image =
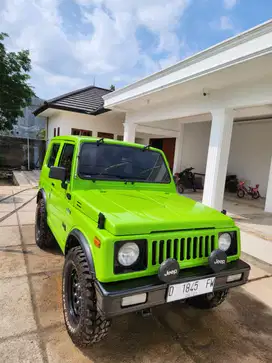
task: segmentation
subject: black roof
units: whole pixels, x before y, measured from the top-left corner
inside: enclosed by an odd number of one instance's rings
[[[44,102],[42,105],[33,112],[35,116],[39,115],[40,113],[49,108],[64,110],[75,112],[88,114],[95,115],[108,111],[103,107],[104,103],[102,96],[112,91],[111,90],[98,87],[94,86],[89,86],[57,97]]]

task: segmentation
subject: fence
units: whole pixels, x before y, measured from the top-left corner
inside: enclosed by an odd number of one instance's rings
[[[0,168],[5,169],[20,169],[23,167],[33,169],[40,169],[45,155],[46,144],[44,140],[29,139],[21,138],[17,138],[5,136],[0,136]]]

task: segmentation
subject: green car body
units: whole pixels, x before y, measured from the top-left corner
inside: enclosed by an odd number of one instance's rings
[[[238,229],[231,218],[198,202],[177,194],[173,178],[169,184],[142,183],[126,184],[122,181],[101,181],[82,180],[77,175],[77,162],[81,143],[90,142],[96,142],[97,139],[72,137],[57,137],[53,139],[46,155],[40,178],[39,188],[44,190],[47,196],[47,218],[48,224],[63,252],[64,252],[69,234],[75,229],[79,230],[85,237],[88,242],[93,258],[97,279],[102,282],[109,282],[129,279],[157,274],[159,265],[159,248],[156,248],[156,261],[152,264],[152,247],[154,242],[164,241],[163,261],[168,257],[174,257],[174,240],[184,238],[204,238],[209,238],[208,252],[211,253],[211,237],[215,238],[213,248],[218,248],[218,233],[235,231],[237,235],[237,254],[228,257],[228,262],[238,259],[240,255],[240,234]],[[144,270],[119,274],[114,274],[114,245],[116,241],[136,240],[147,240],[147,253],[148,259],[147,266]],[[75,150],[72,163],[71,179],[65,190],[61,185],[61,181],[55,180],[52,188],[52,181],[49,177],[49,169],[47,162],[54,143],[61,143],[54,165],[58,165],[62,148],[65,143],[71,143],[75,145]],[[181,269],[208,264],[208,257],[204,257],[204,251],[197,251],[195,257],[193,253],[194,243],[190,244],[191,251],[184,251],[184,255],[191,257],[179,262]],[[97,224],[99,213],[103,213],[106,218],[104,229],[98,229]],[[132,144],[107,139],[108,144],[118,144],[142,148],[142,145]],[[98,238],[101,242],[100,248],[95,247],[94,238]],[[170,252],[167,256],[167,241],[171,241]],[[153,149],[161,154],[167,164],[164,154],[159,149]],[[70,201],[66,196],[67,192],[72,195]],[[201,248],[205,247],[203,242]]]
[[[45,247],[47,226],[66,257],[63,278],[63,295],[65,322],[69,333],[76,344],[82,344],[82,331],[90,339],[83,344],[99,341],[105,332],[108,320],[113,316],[144,309],[171,301],[170,293],[171,283],[180,284],[186,293],[191,289],[197,290],[203,281],[208,281],[205,290],[199,290],[198,294],[203,294],[209,288],[208,283],[214,283],[212,300],[209,294],[205,294],[206,300],[191,298],[196,304],[210,308],[219,305],[224,299],[229,288],[246,283],[250,267],[240,259],[240,232],[231,218],[220,212],[178,194],[166,159],[162,151],[141,145],[112,140],[73,136],[53,137],[48,148],[42,168],[37,199],[36,226],[36,241],[41,248]],[[99,336],[88,328],[88,335],[85,324],[79,318],[76,304],[81,304],[81,314],[87,305],[78,299],[71,303],[70,290],[73,285],[77,295],[79,284],[74,276],[82,276],[83,269],[94,283],[90,285],[93,292],[85,297],[94,296],[92,311],[98,311],[91,326],[100,326]],[[139,254],[136,262],[126,266],[120,262],[119,254],[122,247],[129,243],[136,244]],[[111,150],[122,155],[120,163],[110,165],[99,171],[105,157]],[[152,158],[156,160],[155,164],[138,172],[137,177],[129,178],[129,173],[134,167],[148,162]],[[223,234],[228,234],[231,239],[230,247],[224,252],[220,250],[219,237]],[[135,152],[135,162],[126,155]],[[73,316],[78,316],[76,325]],[[230,274],[235,277],[228,280]],[[130,304],[131,297],[134,302]]]

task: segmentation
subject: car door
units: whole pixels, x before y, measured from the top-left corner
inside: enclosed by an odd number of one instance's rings
[[[64,142],[62,146],[61,153],[58,162],[57,166],[65,168],[67,177],[65,182],[58,180],[52,179],[52,185],[51,200],[50,202],[52,206],[52,218],[54,225],[55,234],[57,238],[60,245],[65,245],[66,237],[72,222],[71,219],[71,209],[72,205],[71,188],[71,183],[72,167],[74,162],[75,156],[75,144],[72,142]]]
[[[60,155],[61,143],[59,142],[53,142],[50,144],[50,148],[47,154],[41,171],[40,180],[40,188],[44,189],[46,197],[46,206],[48,221],[49,225],[51,225],[51,209],[52,205],[50,202],[51,198],[52,186],[52,179],[49,178],[49,174],[50,168],[56,164],[58,159],[59,153]]]

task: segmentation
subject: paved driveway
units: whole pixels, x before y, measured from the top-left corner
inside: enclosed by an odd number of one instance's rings
[[[180,303],[176,303],[154,309],[153,318],[144,318],[140,315],[132,314],[115,319],[109,335],[106,340],[93,347],[81,350],[76,348],[70,340],[64,327],[61,302],[61,275],[63,258],[57,249],[50,252],[43,252],[34,245],[34,221],[35,199],[14,214],[0,223],[0,305],[1,309],[0,340],[0,362],[5,363],[25,362],[38,363],[64,363],[69,362],[80,363],[84,362],[105,363],[135,362],[139,363],[192,362],[236,362],[271,362],[272,352],[272,287],[271,268],[267,266],[253,266],[252,281],[244,288],[237,288],[231,292],[228,300],[215,311],[198,311]],[[36,191],[27,191],[0,203],[0,219],[15,207],[21,206],[34,195]]]

